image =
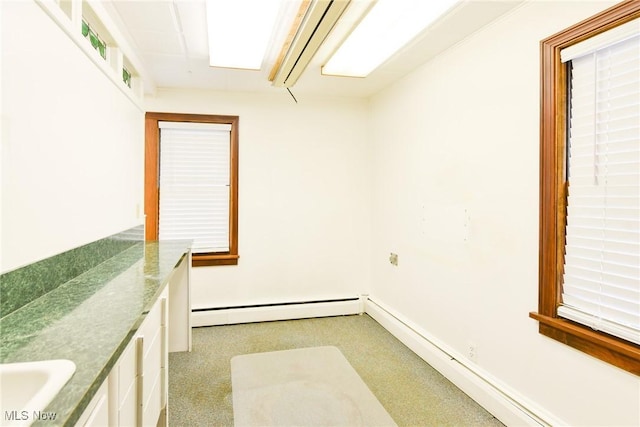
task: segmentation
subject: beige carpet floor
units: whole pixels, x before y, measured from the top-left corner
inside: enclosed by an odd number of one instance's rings
[[[395,427],[396,424],[336,346],[321,346],[235,356],[231,361],[231,369],[234,422],[236,427],[318,426],[351,427],[365,426],[376,427]]]
[[[198,328],[193,330],[193,351],[189,353],[172,353],[169,357],[169,423],[170,427],[215,426],[233,426],[231,359],[238,355],[319,346],[334,346],[339,349],[396,423],[400,426],[446,426],[501,427],[501,423],[426,363],[367,315],[336,317]]]

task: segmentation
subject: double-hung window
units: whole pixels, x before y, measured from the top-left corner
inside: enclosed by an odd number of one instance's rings
[[[541,333],[636,374],[640,374],[640,2],[626,1],[543,41],[542,46],[541,189],[539,311],[530,315],[539,321]]]
[[[640,345],[640,18],[561,51],[561,60],[569,65],[568,181],[566,237],[562,301],[557,311],[560,316],[625,339]]]
[[[193,266],[237,264],[237,213],[238,209],[237,196],[238,118],[234,116],[211,116],[180,114],[146,113],[146,192],[147,240],[192,240]]]

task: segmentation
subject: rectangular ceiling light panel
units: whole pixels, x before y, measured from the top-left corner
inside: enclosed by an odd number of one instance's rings
[[[216,67],[236,68],[258,70],[260,69],[273,33],[280,6],[280,0],[207,0],[206,4],[210,65]]]
[[[458,0],[378,0],[367,14],[322,68],[322,74],[358,77],[365,77],[412,40],[453,6]]]

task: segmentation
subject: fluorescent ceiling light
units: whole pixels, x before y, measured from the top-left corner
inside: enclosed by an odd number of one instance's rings
[[[206,0],[209,49],[209,60],[210,66],[259,70],[270,42],[280,7],[280,1],[276,0]]]
[[[322,68],[322,74],[358,77],[365,77],[413,39],[454,5],[459,0],[377,0],[372,8]]]

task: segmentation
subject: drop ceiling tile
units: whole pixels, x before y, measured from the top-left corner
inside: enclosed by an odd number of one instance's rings
[[[189,58],[208,58],[208,40],[206,16],[206,6],[204,1],[191,1],[187,2],[181,2],[177,3],[178,14],[186,44]]]
[[[136,1],[114,1],[113,5],[130,30],[151,31],[175,31],[175,27],[172,9],[172,2],[166,1]]]
[[[178,33],[174,32],[142,31],[138,30],[133,30],[131,33],[140,49],[145,53],[162,53],[172,55],[184,55],[183,49],[181,45]]]

